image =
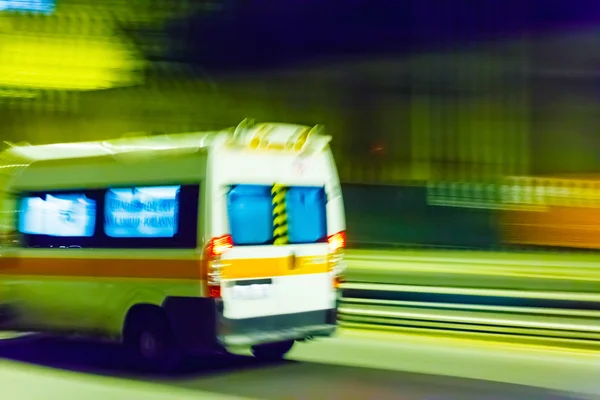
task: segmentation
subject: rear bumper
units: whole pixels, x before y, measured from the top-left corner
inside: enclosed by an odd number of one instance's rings
[[[337,308],[313,311],[293,314],[288,314],[242,319],[229,319],[224,317],[223,304],[220,299],[169,297],[163,305],[178,343],[185,351],[217,350],[232,347],[245,347],[288,340],[300,340],[316,337],[325,337],[333,335],[337,326]]]
[[[311,337],[330,336],[336,331],[336,318],[331,316],[335,313],[335,309],[288,314],[254,318],[232,320],[219,316],[220,325],[217,333],[219,343],[224,347],[239,346],[250,346],[263,343],[269,343],[288,340],[301,340]]]

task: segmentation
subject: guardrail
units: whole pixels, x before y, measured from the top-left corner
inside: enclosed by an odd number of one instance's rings
[[[340,322],[347,326],[391,327],[415,330],[427,330],[512,335],[592,341],[600,341],[600,257],[593,255],[496,254],[494,258],[488,254],[444,251],[423,253],[405,252],[350,251],[347,256],[348,264],[347,282],[343,287],[343,301],[340,311]]]

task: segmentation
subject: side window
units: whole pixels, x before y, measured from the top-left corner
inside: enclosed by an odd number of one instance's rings
[[[19,203],[18,231],[23,234],[26,245],[32,247],[52,247],[56,246],[75,247],[86,247],[90,245],[96,229],[97,207],[97,202],[93,195],[83,191],[79,192],[45,193],[32,193],[21,197]]]
[[[40,192],[23,194],[19,201],[18,230],[21,234],[23,243],[26,247],[109,248],[195,248],[197,244],[199,185],[173,185],[163,186],[114,188],[89,191]]]
[[[167,186],[163,187],[141,187],[110,189],[106,191],[105,202],[104,232],[108,237],[115,238],[173,238],[178,231],[180,192],[181,186]]]
[[[199,185],[170,185],[168,186],[139,186],[112,188],[105,190],[102,201],[103,205],[102,235],[98,238],[102,247],[109,248],[195,248],[197,244]]]

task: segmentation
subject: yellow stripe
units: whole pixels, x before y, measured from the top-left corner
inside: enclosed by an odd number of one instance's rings
[[[201,259],[142,259],[56,258],[2,257],[0,261],[0,278],[11,276],[31,276],[85,278],[94,278],[103,279],[108,278],[199,280],[203,279]],[[261,258],[251,259],[234,259],[225,261],[224,277],[230,279],[271,277],[323,273],[327,273],[327,266],[325,256],[306,256],[304,257]]]
[[[283,276],[292,276],[309,274],[326,273],[328,272],[326,260],[325,256],[306,256],[302,257],[292,257],[265,259],[261,258],[257,259],[241,259],[227,260],[223,273],[224,279],[240,279],[263,278]]]

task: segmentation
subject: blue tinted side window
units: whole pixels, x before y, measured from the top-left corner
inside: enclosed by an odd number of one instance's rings
[[[23,193],[20,199],[18,229],[21,234],[22,244],[27,247],[120,248],[132,249],[147,248],[157,249],[178,248],[197,248],[198,211],[199,207],[199,185],[169,185],[171,186],[128,187],[88,190],[78,190]]]
[[[70,237],[75,238],[90,237],[94,235],[96,219],[96,201],[89,198],[83,193],[70,193],[66,194],[49,194],[38,196],[23,197],[20,203],[19,233],[55,237]]]
[[[290,187],[287,193],[287,198],[288,232],[290,243],[313,243],[325,240],[327,235],[326,206],[327,200],[324,187]]]
[[[230,226],[230,230],[234,244],[239,245],[253,245],[268,244],[272,242],[273,238],[273,223],[271,190],[271,186],[253,185],[236,185],[229,191],[227,199],[227,204]]]
[[[180,186],[168,186],[158,187],[149,187],[117,188],[107,190],[105,200],[105,208],[104,231],[107,236],[113,238],[173,238],[178,231],[179,198]]]

